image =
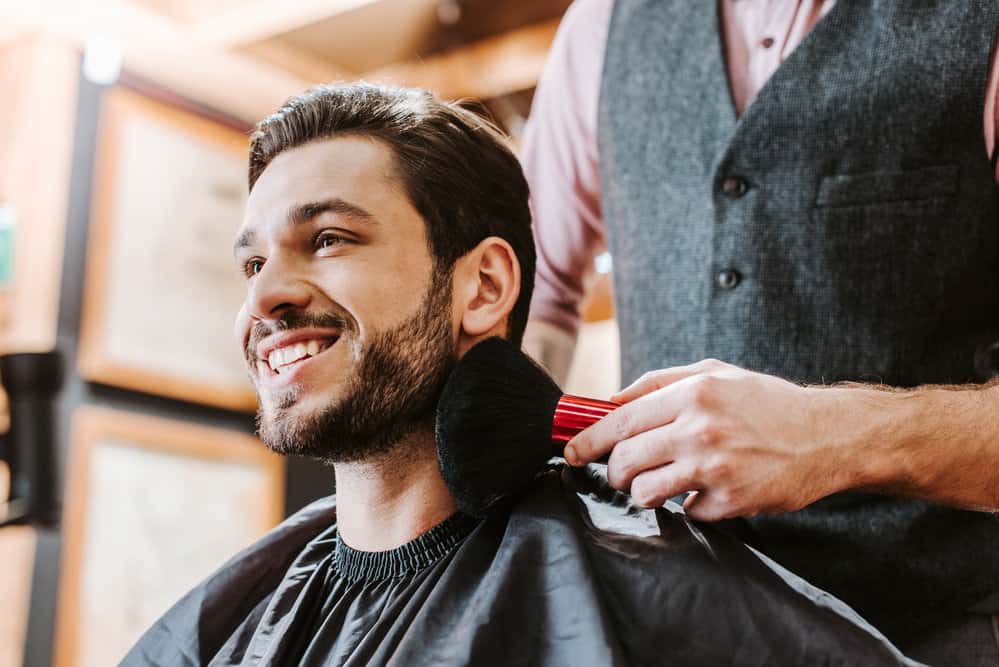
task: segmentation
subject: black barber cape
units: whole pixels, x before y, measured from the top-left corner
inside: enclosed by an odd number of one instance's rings
[[[335,496],[311,504],[234,558],[178,602],[140,640],[123,661],[125,666],[265,665],[269,666],[398,665],[668,665],[672,666],[765,665],[801,666],[810,665],[914,665],[843,603],[766,560],[746,546],[709,526],[690,523],[678,509],[642,510],[607,485],[597,471],[558,466],[540,476],[532,490],[484,521],[457,514],[408,544],[389,552],[359,552],[337,539]]]

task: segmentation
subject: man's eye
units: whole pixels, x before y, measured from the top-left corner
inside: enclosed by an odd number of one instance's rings
[[[258,258],[254,258],[247,261],[243,264],[243,272],[246,277],[249,278],[259,273],[262,269],[264,261]]]
[[[329,231],[325,231],[319,233],[316,237],[314,243],[316,250],[322,249],[333,248],[349,243],[349,239]]]

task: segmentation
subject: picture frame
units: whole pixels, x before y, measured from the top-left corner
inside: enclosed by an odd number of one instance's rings
[[[123,88],[112,88],[102,99],[83,296],[78,371],[85,380],[238,411],[255,411],[257,402],[234,331],[233,323],[244,298],[245,284],[232,258],[232,243],[245,210],[248,135],[186,110],[156,101]]]
[[[106,408],[83,407],[73,417],[74,440],[67,474],[54,664],[58,667],[93,667],[119,663],[143,632],[183,595],[239,551],[255,541],[282,520],[284,501],[284,460],[250,434]]]

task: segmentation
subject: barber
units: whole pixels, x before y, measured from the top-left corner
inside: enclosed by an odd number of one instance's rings
[[[999,7],[995,0],[719,0],[577,0],[564,19],[538,89],[522,155],[533,195],[539,270],[526,346],[563,379],[578,327],[578,305],[594,254],[606,244],[612,254],[623,379],[632,384],[612,398],[626,405],[570,442],[566,460],[579,466],[609,453],[608,480],[648,507],[685,492],[688,515],[706,522],[745,516],[745,539],[775,560],[850,603],[911,656],[933,665],[999,665],[999,383],[992,379],[999,370],[999,191],[994,160],[999,76],[995,52]]]

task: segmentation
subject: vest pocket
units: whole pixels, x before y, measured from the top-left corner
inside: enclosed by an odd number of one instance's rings
[[[822,178],[815,203],[816,208],[869,205],[946,198],[952,197],[957,191],[959,172],[957,165],[939,165],[910,170],[890,172],[885,171],[853,174],[831,175]]]
[[[899,172],[879,172],[824,177],[811,213],[810,234],[817,252],[814,267],[826,282],[825,294],[830,299],[836,322],[858,340],[879,341],[890,350],[912,337],[912,330],[935,331],[940,324],[941,308],[966,280],[969,252],[966,238],[954,233],[950,220],[958,187],[959,168],[955,165],[944,165]]]

